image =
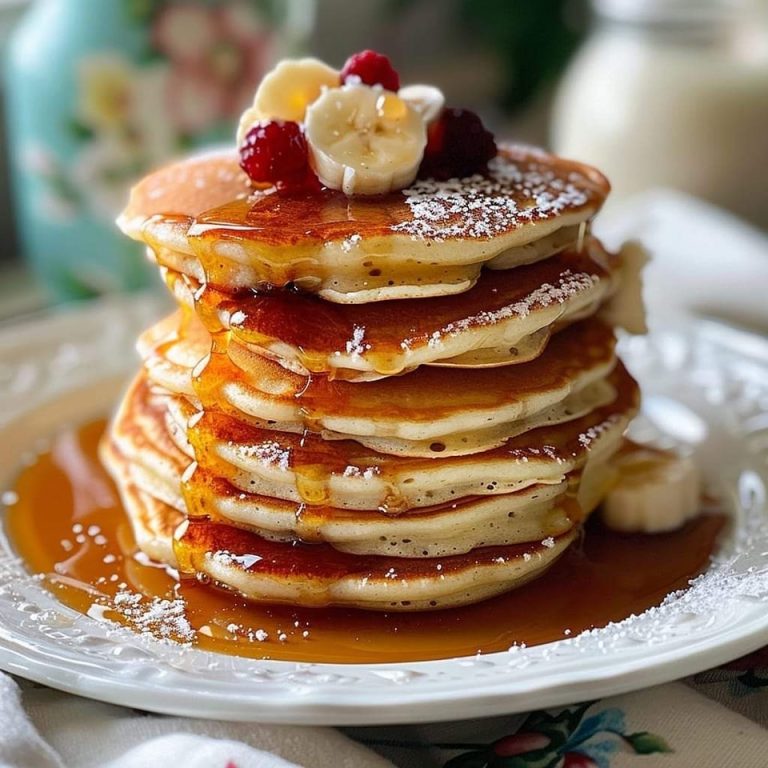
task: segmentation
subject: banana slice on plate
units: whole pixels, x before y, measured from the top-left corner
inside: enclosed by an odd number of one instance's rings
[[[674,530],[698,514],[700,507],[700,485],[698,469],[692,460],[668,452],[639,448],[617,456],[614,462],[618,475],[616,484],[603,501],[602,516],[604,523],[610,528],[617,531],[654,533]]]
[[[283,60],[264,77],[255,94],[253,105],[243,113],[238,127],[237,138],[239,147],[250,128],[259,121],[276,120],[300,122],[304,120],[307,107],[320,96],[324,88],[333,88],[339,85],[340,76],[338,71],[315,58],[304,58],[295,60]]]
[[[342,191],[346,194],[382,194],[408,186],[414,180],[422,159],[427,138],[425,121],[419,112],[396,94],[377,87],[354,84],[325,90],[306,110],[305,131],[312,166],[320,181],[330,188]]]
[[[414,84],[400,88],[396,95],[411,105],[414,109],[420,113],[425,122],[429,123],[435,120],[439,115],[445,104],[445,99],[442,91],[438,88],[430,85],[420,84]]]

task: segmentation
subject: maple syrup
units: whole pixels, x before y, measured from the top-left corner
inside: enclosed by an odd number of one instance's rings
[[[515,644],[533,645],[549,642],[637,614],[661,602],[669,592],[685,588],[691,578],[705,569],[726,519],[721,515],[702,515],[677,532],[654,535],[620,535],[591,522],[583,540],[575,545],[542,577],[508,594],[464,608],[409,614],[374,613],[349,609],[308,609],[250,604],[238,596],[192,580],[178,580],[137,551],[130,527],[113,484],[97,458],[97,446],[105,426],[100,420],[59,434],[35,463],[22,469],[14,490],[19,499],[8,508],[6,524],[13,545],[31,572],[46,574],[45,582],[63,603],[86,614],[97,603],[108,605],[119,591],[127,589],[148,599],[159,598],[180,601],[193,632],[191,643],[203,649],[250,657],[312,662],[405,662],[503,651]],[[131,623],[119,614],[106,610],[104,617]]]
[[[257,355],[230,342],[224,353],[212,355],[207,364],[195,367],[192,384],[203,408],[223,411],[243,418],[242,412],[236,411],[223,393],[224,388],[235,384],[245,390],[256,391],[258,397],[289,408],[294,403],[306,427],[313,432],[322,431],[322,418],[330,415],[375,418],[383,413],[392,420],[427,423],[467,410],[484,409],[498,412],[510,404],[570,383],[582,373],[601,367],[608,372],[614,353],[615,339],[612,329],[598,320],[592,319],[570,326],[553,337],[544,353],[529,365],[484,369],[458,368],[447,374],[438,367],[423,366],[406,376],[364,382],[364,386],[323,376],[304,376],[287,370],[278,363]],[[166,355],[165,348],[177,345],[196,346],[201,356],[210,348],[210,336],[199,325],[191,333],[182,326],[190,320],[180,321],[179,329],[153,350],[154,357],[161,366]]]
[[[604,268],[591,254],[565,251],[541,261],[512,270],[485,271],[475,286],[464,292],[459,300],[453,295],[425,298],[382,301],[360,304],[342,304],[326,301],[311,294],[288,290],[270,290],[231,292],[215,288],[205,266],[203,266],[208,281],[202,286],[169,267],[163,273],[171,294],[177,294],[176,283],[186,282],[186,293],[193,297],[196,312],[208,330],[214,334],[222,330],[222,317],[234,336],[244,344],[267,349],[277,341],[295,349],[297,358],[308,372],[337,374],[328,362],[339,356],[360,355],[381,375],[398,375],[406,368],[405,349],[410,353],[435,343],[435,339],[460,329],[467,332],[494,325],[502,318],[536,310],[550,314],[565,298],[570,289],[563,288],[560,298],[541,290],[542,285],[557,286],[570,279],[574,293],[593,291],[592,301],[610,292],[613,267]]]

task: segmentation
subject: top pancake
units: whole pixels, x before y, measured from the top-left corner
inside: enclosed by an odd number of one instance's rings
[[[129,204],[118,223],[126,234],[149,245],[159,263],[226,291],[292,284],[337,303],[361,303],[399,298],[415,298],[465,292],[475,283],[482,267],[507,268],[543,259],[577,241],[580,226],[598,211],[610,189],[606,179],[593,168],[528,148],[504,147],[490,165],[488,176],[441,182],[430,180],[418,181],[410,188],[384,196],[351,197],[329,190],[310,195],[277,195],[272,188],[252,190],[232,154],[213,154],[182,161],[151,174],[133,189]]]

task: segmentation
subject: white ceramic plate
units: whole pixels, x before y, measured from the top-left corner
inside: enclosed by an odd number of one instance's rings
[[[404,664],[330,665],[248,660],[162,644],[73,612],[60,604],[29,574],[0,533],[0,668],[84,696],[159,712],[224,719],[307,724],[376,724],[457,719],[507,713],[601,697],[671,680],[727,661],[768,643],[768,521],[765,502],[768,473],[768,342],[716,325],[705,324],[625,341],[624,356],[645,389],[645,414],[635,428],[635,437],[684,446],[697,454],[709,486],[724,499],[734,521],[711,568],[684,594],[668,598],[664,605],[620,623],[552,644],[477,657]],[[153,300],[133,300],[101,304],[7,328],[0,335],[0,490],[8,486],[25,452],[60,425],[105,413],[115,401],[121,382],[138,366],[132,350],[135,336],[161,309]]]

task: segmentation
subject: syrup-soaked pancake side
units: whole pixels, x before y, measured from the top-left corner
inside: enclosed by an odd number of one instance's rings
[[[522,363],[541,353],[552,331],[594,313],[620,290],[623,265],[621,256],[608,254],[595,238],[587,238],[581,250],[569,249],[540,262],[512,270],[483,272],[476,286],[459,296],[393,300],[359,305],[334,304],[300,292],[275,290],[254,293],[250,291],[233,295],[215,290],[173,270],[162,270],[170,290],[182,305],[193,308],[211,333],[228,330],[237,341],[301,374],[322,373],[332,377],[358,381],[393,376],[423,365],[435,364],[468,367]]]
[[[330,504],[345,509],[378,509],[388,515],[474,495],[492,495],[513,492],[537,483],[560,483],[567,472],[577,469],[604,451],[609,455],[620,443],[625,428],[638,409],[638,388],[620,364],[611,375],[617,395],[612,402],[570,422],[542,427],[507,441],[503,446],[478,454],[442,458],[393,456],[374,452],[351,440],[326,441],[313,432],[298,434],[258,428],[215,410],[198,412],[184,401],[174,400],[179,420],[176,430],[167,430],[168,396],[152,395],[143,376],[134,382],[113,425],[112,437],[118,448],[136,464],[165,477],[171,490],[183,461],[170,457],[187,453],[187,460],[225,479],[246,493],[258,493],[295,502],[316,505]]]
[[[589,221],[600,208],[610,188],[606,179],[591,167],[526,148],[506,146],[490,164],[488,175],[438,182],[427,180],[386,196],[350,197],[330,189],[304,194],[275,196],[274,189],[251,189],[233,154],[215,154],[185,160],[152,174],[136,186],[119,223],[125,234],[148,244],[160,264],[184,273],[212,287],[229,290],[292,285],[339,303],[362,303],[398,298],[420,298],[464,292],[476,282],[483,264],[504,269],[543,259],[579,240],[579,226]]]
[[[45,583],[63,603],[83,613],[114,620],[143,633],[188,643],[202,649],[248,657],[311,662],[371,663],[429,660],[504,651],[515,645],[534,645],[553,641],[645,611],[673,591],[685,588],[690,579],[706,567],[724,520],[720,515],[703,515],[674,533],[651,535],[620,535],[591,523],[584,538],[568,549],[546,574],[513,592],[467,607],[434,612],[389,614],[338,608],[316,609],[250,603],[237,595],[189,579],[176,580],[137,549],[127,517],[110,478],[101,467],[96,450],[105,424],[99,421],[55,436],[49,449],[21,471],[13,489],[19,500],[7,509],[7,529],[15,548],[32,572],[45,574]],[[236,556],[254,554],[241,547]]]
[[[399,455],[443,457],[482,452],[537,427],[572,420],[614,400],[616,392],[605,378],[616,365],[613,330],[594,318],[559,332],[541,356],[527,365],[475,370],[461,369],[448,373],[438,368],[422,367],[409,375],[360,385],[294,374],[231,339],[226,353],[216,354],[204,365],[200,365],[211,349],[211,337],[194,318],[177,314],[150,328],[140,339],[139,345],[150,383],[171,393],[184,396],[199,409],[221,411],[259,427],[302,434],[307,428],[327,439],[353,438],[370,449]]]
[[[421,610],[476,601],[526,582],[559,557],[613,480],[609,460],[621,444],[623,430],[637,407],[637,387],[620,365],[612,375],[612,402],[585,415],[508,439],[502,447],[476,455],[435,459],[380,455],[351,440],[328,441],[310,432],[298,434],[258,428],[216,410],[197,411],[187,401],[150,388],[140,376],[124,401],[102,455],[118,481],[140,546],[148,553],[172,551],[163,517],[186,512],[192,522],[174,544],[173,565],[224,584],[255,601],[293,602],[311,606],[327,602],[377,610]],[[273,544],[258,571],[235,568],[223,549],[201,550],[214,542],[212,531],[221,537],[238,529],[250,530]],[[300,558],[302,541],[326,541],[345,556],[346,572],[330,576],[321,577]],[[377,577],[364,557],[391,557]],[[267,562],[284,563],[294,558],[292,571],[269,572]],[[479,502],[478,496],[500,497],[498,503]],[[349,514],[349,510],[369,510],[368,516]],[[312,555],[331,560],[317,548]],[[432,556],[444,558],[436,569]],[[494,546],[493,557],[480,556]],[[207,520],[216,528],[199,528]]]

